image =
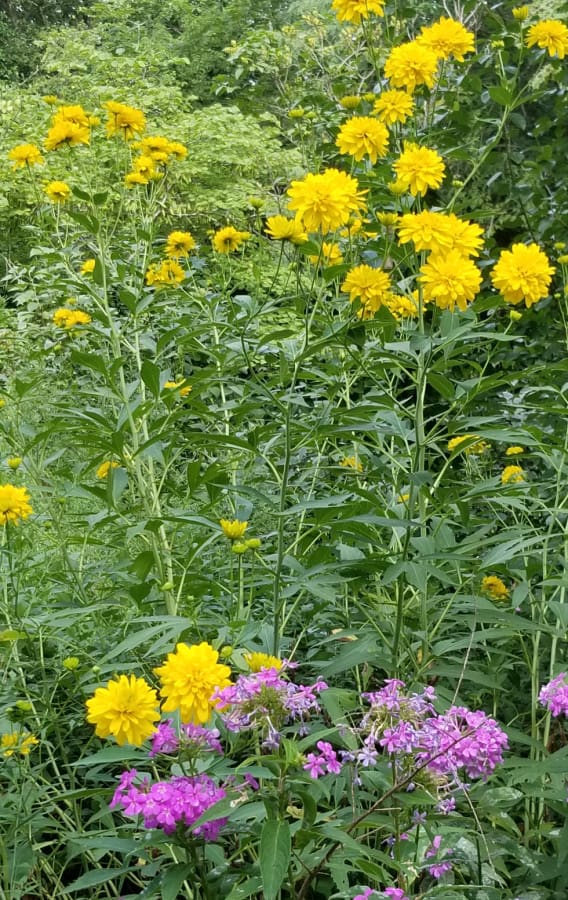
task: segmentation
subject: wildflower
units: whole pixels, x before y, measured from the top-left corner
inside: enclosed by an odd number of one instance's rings
[[[157,729],[152,738],[152,748],[149,754],[151,759],[159,754],[170,754],[175,753],[182,747],[186,755],[199,756],[202,751],[223,753],[222,746],[219,740],[219,730],[207,728],[189,723],[181,724],[178,732],[173,728],[171,718],[159,724]]]
[[[401,216],[398,225],[398,238],[401,245],[412,242],[416,251],[430,250],[436,253],[444,253],[451,249],[453,239],[447,216],[441,213],[424,210],[418,213],[408,213]]]
[[[282,667],[282,660],[274,656],[260,652],[248,652],[244,654],[244,658],[251,672],[255,673],[259,672],[263,669],[276,669],[278,672]]]
[[[27,143],[15,146],[8,153],[8,158],[13,162],[12,169],[29,167],[36,165],[43,164],[44,160],[39,149],[36,145]]]
[[[453,867],[451,862],[446,861],[434,864],[428,867],[428,871],[431,876],[438,880],[445,874],[450,871]]]
[[[479,256],[479,251],[483,244],[483,229],[476,223],[472,223],[467,220],[462,220],[452,213],[447,216],[448,222],[448,226],[452,239],[451,249],[455,249],[464,256]]]
[[[235,540],[241,538],[244,534],[248,527],[248,521],[242,521],[237,519],[231,520],[221,519],[219,524],[220,524],[224,535],[231,540]]]
[[[290,208],[296,211],[298,220],[310,231],[320,230],[326,233],[346,224],[352,213],[357,213],[364,208],[363,192],[359,191],[358,180],[343,172],[331,167],[320,174],[309,173],[302,181],[293,181],[288,190]]]
[[[520,455],[524,453],[524,448],[520,446],[514,445],[516,446],[511,446],[506,448],[505,455],[508,457]]]
[[[320,254],[313,254],[308,257],[310,262],[314,265],[322,264],[326,266],[337,265],[341,264],[343,261],[343,256],[340,249],[337,244],[323,241]]]
[[[115,101],[108,101],[102,104],[107,111],[108,115],[108,120],[106,126],[108,137],[116,134],[120,134],[124,140],[130,140],[145,129],[146,121],[144,113],[140,110]]]
[[[46,186],[44,190],[49,199],[54,203],[63,203],[68,200],[71,195],[71,189],[64,181],[53,181]]]
[[[215,690],[225,688],[229,683],[230,668],[218,663],[219,654],[206,641],[196,645],[177,644],[174,653],[168,654],[166,662],[155,670],[162,683],[160,694],[164,699],[163,710],[169,712],[179,709],[182,721],[202,724],[209,720],[214,703],[212,698]]]
[[[102,480],[107,478],[111,470],[114,469],[119,468],[120,464],[113,460],[111,461],[107,460],[100,464],[96,471],[96,477]]]
[[[265,231],[271,239],[284,241],[286,240],[298,245],[304,243],[308,240],[308,236],[300,222],[296,219],[291,219],[281,215],[276,215],[267,218]]]
[[[76,146],[80,144],[87,145],[90,143],[90,132],[89,128],[67,120],[56,121],[49,130],[47,137],[44,142],[45,150],[52,151],[58,150],[65,146]]]
[[[568,715],[568,686],[566,683],[567,674],[563,672],[554,678],[546,685],[542,688],[539,694],[539,701],[542,705],[547,707],[555,718],[561,714]]]
[[[529,27],[526,37],[526,44],[529,48],[535,45],[542,49],[546,49],[551,57],[557,56],[559,59],[563,59],[568,52],[568,28],[563,22],[553,19],[548,19],[535,23]]]
[[[239,250],[242,243],[251,238],[251,233],[247,231],[240,231],[232,226],[226,226],[215,233],[212,239],[212,244],[215,251],[222,254],[227,254]]]
[[[69,671],[74,671],[79,667],[80,663],[79,657],[71,656],[65,658],[62,663],[63,667]]]
[[[321,754],[309,753],[306,758],[306,762],[303,769],[309,772],[310,776],[315,779],[325,774],[340,774],[342,766],[339,760],[336,752],[330,743],[325,741],[318,741],[316,745]]]
[[[402,889],[394,887],[385,887],[382,892],[389,900],[409,900],[409,899]]]
[[[414,113],[414,99],[407,91],[392,89],[383,91],[374,102],[373,112],[387,125],[392,125],[398,122],[403,123]]]
[[[468,302],[474,299],[480,288],[482,277],[480,272],[472,261],[461,254],[456,250],[452,250],[443,255],[432,254],[427,262],[421,268],[421,274],[418,279],[423,285],[424,299],[428,302],[434,302],[439,308],[454,311],[456,304],[460,310],[465,311]]]
[[[341,154],[351,155],[355,160],[359,161],[368,156],[372,164],[376,163],[378,157],[386,157],[388,150],[388,131],[384,124],[372,117],[358,116],[350,119],[340,127],[336,142]]]
[[[363,472],[363,465],[358,459],[355,455],[343,457],[339,464],[341,467],[353,469],[359,473]]]
[[[87,701],[87,721],[95,726],[95,732],[98,737],[105,738],[112,735],[120,746],[126,743],[139,747],[155,730],[155,723],[159,718],[158,703],[156,691],[149,686],[145,680],[134,675],[121,675],[115,680],[109,681],[106,687],[96,689],[94,696]]]
[[[391,283],[389,275],[381,269],[377,269],[362,263],[349,271],[341,287],[342,292],[349,293],[351,304],[359,299],[361,306],[359,316],[364,319],[375,314],[380,307],[385,304],[390,294]]]
[[[183,398],[192,392],[192,386],[187,384],[186,383],[186,379],[182,378],[179,382],[171,381],[166,381],[164,384],[164,389],[175,390],[179,390],[179,396]]]
[[[135,145],[135,149],[139,151],[141,155],[153,158],[157,161],[164,161],[163,158],[169,156],[171,144],[168,138],[160,135],[148,136],[143,138]]]
[[[462,23],[442,15],[439,21],[430,26],[423,27],[419,36],[416,41],[431,50],[438,58],[446,60],[452,55],[458,62],[463,62],[465,53],[474,52],[474,35],[464,27]]]
[[[81,310],[72,310],[65,308],[58,308],[53,315],[53,322],[56,327],[62,328],[69,330],[79,325],[87,325],[92,321],[91,316],[87,313]]]
[[[481,455],[487,451],[490,447],[488,443],[480,439],[478,435],[470,434],[466,434],[464,435],[456,436],[448,441],[447,448],[449,452],[459,449],[464,442],[469,441],[474,441],[464,448],[467,455],[468,454]]]
[[[13,470],[17,470],[21,465],[23,461],[23,458],[19,456],[14,456],[7,459],[7,464],[9,468]]]
[[[490,596],[493,600],[503,601],[509,599],[510,593],[504,582],[497,576],[484,576],[481,583],[482,591]]]
[[[506,467],[501,474],[501,481],[503,485],[525,482],[524,471],[521,466],[511,465]]]
[[[495,287],[502,295],[506,302],[516,305],[523,300],[528,308],[547,295],[553,274],[555,270],[542,250],[534,243],[528,245],[517,243],[512,246],[511,250],[502,251],[499,259],[491,273],[491,279]]]
[[[0,739],[0,752],[7,758],[13,756],[16,752],[23,756],[28,756],[33,746],[39,743],[38,738],[27,732],[20,732],[4,733]]]
[[[177,161],[182,161],[186,157],[188,152],[186,147],[181,143],[177,141],[170,141],[168,151],[171,156]]]
[[[89,116],[79,103],[74,105],[60,105],[52,120],[53,125],[60,123],[70,123],[87,129],[89,125]]]
[[[185,271],[177,261],[170,259],[166,259],[159,263],[151,264],[146,273],[146,284],[149,286],[163,287],[169,285],[180,284],[185,278]]]
[[[9,484],[0,485],[0,525],[4,525],[9,522],[18,525],[19,521],[27,518],[34,512],[29,502],[30,498],[27,489],[23,487],[19,487]]]
[[[82,266],[81,270],[81,274],[85,275],[93,273],[95,268],[96,262],[95,258],[90,258],[85,260]]]
[[[196,247],[196,243],[190,232],[174,231],[168,235],[165,251],[166,255],[171,258],[187,257],[190,251]]]
[[[148,181],[154,177],[156,173],[156,166],[154,158],[150,156],[144,156],[142,155],[135,158],[132,164],[134,173],[137,173]]]
[[[379,16],[384,16],[383,8],[384,4],[384,0],[333,0],[331,8],[336,12],[339,21],[344,21],[351,22],[356,25],[360,23],[362,19],[367,19],[370,13],[374,13]]]
[[[445,173],[445,166],[441,156],[434,150],[420,146],[411,142],[404,142],[404,149],[399,158],[393,165],[399,183],[406,187],[414,197],[418,194],[424,195],[429,188],[438,188],[442,183]]]
[[[392,48],[386,61],[384,71],[386,77],[394,88],[401,88],[412,94],[418,86],[425,84],[429,89],[433,88],[438,62],[438,56],[431,49],[416,41],[411,41]]]
[[[405,295],[388,294],[384,304],[389,310],[393,317],[399,321],[404,318],[415,318],[419,313],[418,305],[411,299]]]
[[[127,187],[132,187],[136,185],[145,185],[149,183],[149,178],[145,177],[142,173],[138,172],[131,172],[126,174],[124,178],[124,182]]]
[[[514,18],[518,21],[523,22],[528,18],[529,12],[529,5],[523,5],[512,9],[512,14]]]

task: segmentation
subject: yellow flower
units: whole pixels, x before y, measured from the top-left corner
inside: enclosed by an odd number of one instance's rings
[[[512,322],[514,322],[518,321],[522,319],[522,313],[514,309],[509,311],[509,317]]]
[[[347,95],[340,98],[338,102],[344,109],[351,110],[355,109],[361,104],[362,100],[361,96],[355,95]]]
[[[366,264],[362,264],[349,271],[341,287],[342,291],[349,294],[351,303],[359,299],[361,306],[359,313],[361,318],[366,318],[375,313],[389,298],[391,285],[389,275],[381,269],[374,268]]]
[[[466,454],[481,455],[490,449],[490,445],[486,442],[480,439],[478,435],[472,434],[467,434],[463,435],[457,436],[448,441],[447,448],[449,452],[460,449],[463,443],[469,441],[474,441],[464,448]]]
[[[98,126],[101,122],[100,116],[90,115],[88,117],[88,123],[91,128]]]
[[[250,670],[255,673],[259,672],[263,669],[268,669],[272,668],[278,670],[282,669],[282,660],[274,656],[260,652],[248,652],[244,654],[244,658]]]
[[[14,456],[7,459],[7,464],[9,468],[13,470],[17,470],[21,465],[23,461],[23,458],[19,456]]]
[[[187,384],[185,379],[181,379],[181,380],[177,382],[173,381],[166,381],[164,384],[164,389],[173,390],[179,390],[179,394],[182,398],[186,396],[192,392],[192,386]]]
[[[71,329],[79,325],[88,325],[92,320],[90,315],[81,310],[72,310],[65,308],[58,308],[53,315],[53,322],[56,327],[64,328],[67,330]]]
[[[524,448],[520,446],[514,445],[516,446],[511,446],[506,449],[505,454],[508,457],[520,455],[524,453]]]
[[[501,474],[501,481],[503,485],[511,483],[519,483],[525,481],[524,472],[521,466],[511,465],[506,467]]]
[[[395,227],[398,223],[400,218],[398,214],[393,212],[377,212],[377,220],[386,228],[390,229]]]
[[[46,186],[44,190],[49,199],[54,203],[63,203],[68,200],[71,195],[71,188],[64,181],[53,181]]]
[[[168,236],[166,243],[165,252],[168,257],[172,258],[187,257],[190,251],[196,247],[196,243],[190,232],[176,231],[172,231]]]
[[[331,8],[336,12],[339,21],[346,21],[355,24],[359,24],[362,19],[367,19],[370,13],[374,13],[379,16],[384,16],[383,8],[384,4],[384,0],[333,0]]]
[[[491,279],[495,287],[502,295],[506,302],[516,305],[523,300],[528,308],[547,295],[555,268],[551,266],[548,259],[542,250],[534,243],[528,245],[517,243],[512,246],[511,250],[502,251],[499,259],[491,273]]]
[[[96,471],[96,477],[102,480],[107,478],[111,469],[119,468],[119,463],[115,461],[109,461],[107,460],[100,464]]]
[[[159,263],[155,263],[150,265],[146,273],[146,284],[149,286],[155,286],[158,288],[169,285],[180,284],[185,278],[185,271],[176,260],[167,259]]]
[[[339,466],[352,469],[359,473],[363,472],[363,465],[354,454],[350,456],[346,456],[340,461]]]
[[[0,752],[6,757],[10,757],[17,753],[23,756],[28,756],[33,746],[39,743],[38,739],[34,735],[24,732],[18,732],[6,733],[1,736],[0,743]]]
[[[44,142],[45,150],[58,150],[65,146],[75,146],[81,144],[88,145],[90,142],[90,132],[89,128],[78,124],[72,121],[64,119],[56,122],[49,130],[47,137]]]
[[[9,522],[17,526],[19,521],[27,518],[34,512],[29,502],[30,498],[27,489],[23,487],[19,487],[9,484],[0,485],[0,525],[4,525]]]
[[[419,312],[417,304],[411,299],[404,295],[388,294],[385,300],[385,304],[395,319],[399,321],[404,318],[415,318]]]
[[[155,160],[150,156],[141,155],[133,160],[133,171],[140,175],[148,181],[156,174]]]
[[[309,173],[302,181],[293,181],[288,190],[290,208],[296,212],[298,220],[310,231],[320,230],[325,234],[346,224],[352,214],[365,209],[364,192],[360,192],[357,180],[344,172],[331,168],[320,174]]]
[[[408,493],[402,493],[397,496],[397,502],[400,503],[407,503],[410,498],[410,493],[406,492]]]
[[[30,167],[34,165],[44,164],[44,159],[41,154],[40,149],[35,145],[30,143],[17,145],[8,152],[8,157],[13,163],[12,169]]]
[[[525,21],[529,14],[529,6],[527,5],[517,7],[513,8],[512,13],[513,17],[518,21]]]
[[[403,123],[414,113],[414,98],[406,91],[393,89],[383,91],[374,102],[374,107],[373,112],[387,125],[392,125],[398,122]]]
[[[322,264],[325,266],[340,265],[343,261],[343,256],[340,249],[337,244],[323,241],[322,246],[321,253],[308,256],[310,262],[314,265]]]
[[[63,105],[58,108],[52,119],[53,126],[60,123],[71,123],[84,128],[89,128],[89,117],[81,105],[77,104],[75,105]]]
[[[181,143],[177,141],[170,141],[168,151],[171,156],[177,161],[182,161],[186,157],[188,152],[186,147]]]
[[[166,662],[155,670],[162,683],[160,694],[165,700],[162,707],[165,712],[171,712],[179,709],[182,722],[205,723],[210,717],[214,704],[211,698],[216,689],[226,687],[230,682],[229,678],[230,672],[229,667],[218,663],[219,654],[206,641],[196,645],[177,644],[175,652],[168,654]]]
[[[291,219],[282,215],[276,215],[267,218],[265,231],[271,239],[283,241],[287,240],[297,245],[304,243],[308,240],[308,236],[300,222],[296,219]]]
[[[85,275],[93,273],[97,261],[93,258],[88,258],[90,259],[85,260],[82,266],[81,270],[81,274]]]
[[[378,157],[386,157],[388,150],[388,130],[384,124],[371,117],[359,116],[350,119],[341,126],[336,140],[336,144],[341,154],[353,156],[355,160],[359,161],[368,156],[372,164],[376,163]]]
[[[435,253],[445,253],[452,249],[456,250],[464,256],[479,255],[479,249],[482,244],[482,230],[479,225],[462,220],[453,214],[446,214],[425,210],[415,214],[404,214],[400,219],[398,230],[400,244],[404,244],[410,241],[414,243],[416,251],[429,250]]]
[[[464,62],[464,53],[469,53],[475,50],[473,33],[467,30],[462,23],[442,15],[439,21],[430,26],[423,27],[417,41],[435,53],[437,57],[445,60],[452,56],[459,62]]]
[[[483,592],[489,595],[493,600],[504,601],[509,598],[510,592],[503,581],[497,576],[485,576],[482,580],[481,587]]]
[[[93,697],[86,702],[88,712],[87,721],[95,726],[95,732],[98,737],[105,738],[112,735],[120,746],[128,743],[134,746],[140,746],[155,730],[155,723],[159,718],[158,701],[156,691],[148,685],[144,679],[133,676],[120,675],[116,680],[109,681],[106,687],[97,689]]]
[[[164,153],[166,158],[171,154],[171,144],[168,138],[160,135],[148,136],[141,139],[135,146],[138,151],[144,156],[155,158],[157,154],[158,161],[163,161]]]
[[[444,254],[431,254],[427,262],[421,268],[421,274],[418,279],[423,285],[424,298],[426,302],[434,302],[439,308],[454,311],[456,304],[460,310],[465,311],[468,302],[473,300],[480,289],[482,277],[480,272],[472,261],[454,249]]]
[[[215,251],[222,254],[227,254],[239,250],[242,244],[251,237],[251,233],[247,231],[240,231],[232,226],[227,226],[214,233],[212,240],[212,244]]]
[[[149,183],[149,178],[146,177],[139,172],[130,172],[125,175],[124,180],[127,187],[132,187],[135,185],[145,185]]]
[[[404,142],[404,149],[399,158],[393,165],[397,178],[397,182],[405,186],[414,197],[418,194],[424,195],[429,188],[438,188],[442,183],[445,173],[445,165],[442,158],[436,151],[411,142]]]
[[[240,539],[244,534],[248,527],[248,521],[242,521],[237,519],[231,520],[221,519],[219,523],[224,534],[228,539],[233,540]]]
[[[547,49],[550,57],[558,56],[559,59],[563,59],[568,52],[568,27],[561,21],[552,19],[548,19],[536,23],[529,27],[526,38],[526,44],[529,48],[535,45],[542,49]]]
[[[140,110],[115,101],[108,101],[102,104],[107,111],[108,115],[108,120],[106,126],[107,134],[111,136],[118,133],[126,140],[130,140],[143,131],[146,124],[145,114]]]
[[[449,230],[452,238],[451,249],[455,249],[463,255],[468,256],[479,256],[479,251],[483,244],[483,229],[476,223],[472,223],[467,220],[461,220],[455,214],[451,213],[447,216]]]
[[[62,662],[63,667],[69,671],[74,671],[79,667],[80,663],[79,657],[71,656],[65,658]]]
[[[433,87],[438,64],[438,58],[434,52],[427,47],[417,41],[412,41],[393,47],[386,61],[384,70],[385,76],[394,88],[401,88],[411,93],[419,86],[423,84],[429,88]]]

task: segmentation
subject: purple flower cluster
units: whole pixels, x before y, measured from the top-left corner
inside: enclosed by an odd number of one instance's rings
[[[223,753],[223,749],[219,739],[219,731],[192,724],[181,724],[179,732],[173,727],[171,719],[167,719],[160,723],[152,737],[152,746],[148,756],[152,758],[159,754],[176,754],[180,748],[186,750],[192,755],[198,755],[204,751]]]
[[[541,689],[539,696],[539,701],[542,705],[547,707],[553,716],[556,717],[562,714],[568,715],[568,684],[566,684],[567,673],[562,672]]]
[[[446,860],[439,860],[428,866],[427,869],[430,875],[437,880],[452,869],[452,863]],[[439,856],[438,855],[440,850],[442,838],[439,834],[433,838],[432,843],[425,853],[425,859]],[[451,851],[446,849],[441,856],[447,856]]]
[[[319,712],[320,708],[317,696],[328,687],[325,682],[320,680],[310,686],[296,685],[284,679],[281,672],[274,668],[268,668],[252,674],[240,675],[235,683],[216,691],[213,696],[220,715],[229,731],[236,732],[256,727],[264,732],[264,746],[275,750],[280,744],[280,729],[287,721],[298,721],[305,722],[313,712]]]
[[[336,752],[330,743],[323,741],[318,741],[316,745],[321,754],[309,753],[306,758],[306,764],[302,767],[308,771],[311,777],[315,779],[325,774],[338,774],[341,772],[342,764],[339,760]]]
[[[165,781],[151,783],[148,776],[144,776],[140,779],[136,769],[123,772],[109,808],[122,807],[124,815],[131,817],[142,816],[144,827],[148,829],[160,828],[168,835],[173,834],[180,825],[190,829],[193,835],[203,837],[208,840],[215,840],[221,828],[227,821],[222,818],[213,820],[195,828],[191,827],[206,810],[226,796],[226,791],[221,787],[217,787],[210,777],[203,774],[198,776],[177,776]]]
[[[383,889],[381,893],[390,900],[409,900],[403,889],[392,887],[388,887]],[[356,895],[352,900],[367,900],[374,895],[377,896],[378,892],[370,888],[365,888],[362,894]]]

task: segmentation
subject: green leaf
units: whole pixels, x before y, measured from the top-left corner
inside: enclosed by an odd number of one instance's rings
[[[265,823],[262,829],[260,840],[260,850],[259,861],[265,900],[275,900],[278,894],[287,872],[291,853],[291,840],[289,824],[285,821],[269,819]]]
[[[169,867],[162,877],[161,886],[161,896],[162,900],[176,900],[179,894],[182,884],[192,873],[192,865],[185,863],[179,863]]]
[[[123,867],[119,868],[105,868],[87,872],[63,890],[63,893],[70,893],[106,883],[121,875],[127,874],[127,873],[135,870],[130,867]]]
[[[141,368],[141,378],[146,386],[154,396],[156,399],[160,394],[160,370],[158,366],[149,360],[143,360]]]

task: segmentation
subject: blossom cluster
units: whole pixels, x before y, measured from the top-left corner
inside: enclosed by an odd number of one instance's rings
[[[539,694],[539,701],[543,706],[547,707],[553,716],[556,717],[562,714],[568,715],[568,692],[567,673],[562,672],[554,678],[542,688]]]

